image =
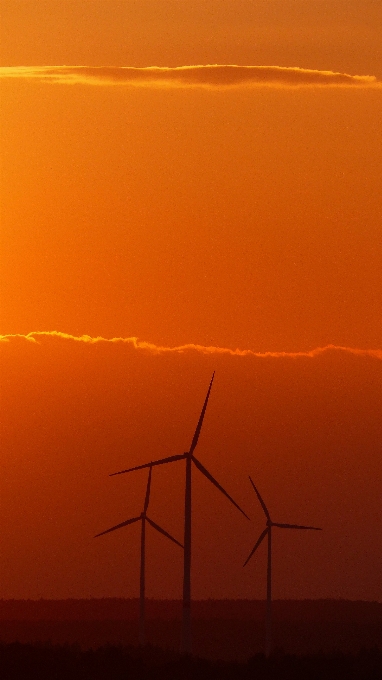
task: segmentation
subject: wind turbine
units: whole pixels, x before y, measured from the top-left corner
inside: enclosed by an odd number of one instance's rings
[[[266,517],[266,527],[259,537],[243,566],[247,564],[265,537],[268,536],[268,549],[267,572],[267,595],[266,618],[266,628],[265,651],[266,657],[269,657],[271,650],[272,642],[271,619],[271,590],[272,584],[271,580],[272,558],[272,527],[276,527],[286,529],[317,530],[323,530],[317,527],[278,523],[272,521],[268,510],[260,494],[252,480],[249,476],[250,481],[262,507],[263,510]]]
[[[140,607],[139,630],[139,643],[142,647],[145,643],[145,557],[146,533],[146,521],[159,532],[181,547],[184,547],[179,542],[147,516],[148,505],[149,506],[151,482],[152,466],[150,466],[146,489],[146,493],[143,510],[140,516],[129,519],[98,534],[94,537],[98,537],[123,527],[141,521],[141,549],[140,572]]]
[[[191,654],[191,519],[192,497],[191,493],[192,471],[192,464],[194,464],[205,477],[221,491],[242,514],[249,519],[247,515],[224,489],[206,469],[194,455],[194,451],[197,445],[201,430],[214,378],[213,373],[208,390],[189,450],[183,454],[175,455],[154,461],[112,474],[111,476],[122,474],[132,471],[182,460],[186,460],[185,491],[184,541],[184,563],[183,586],[183,606],[182,629],[182,642],[181,649],[184,654]]]

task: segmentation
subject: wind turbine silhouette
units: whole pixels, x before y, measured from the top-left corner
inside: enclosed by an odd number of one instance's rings
[[[147,484],[143,511],[140,516],[129,519],[102,532],[94,537],[98,537],[136,522],[141,522],[141,549],[140,572],[140,606],[139,629],[139,643],[142,647],[146,642],[145,629],[145,557],[146,535],[146,521],[160,533],[181,547],[184,546],[147,516],[147,512],[149,504],[152,472],[152,466],[150,466]]]
[[[323,530],[320,528],[315,527],[280,523],[276,523],[272,521],[268,510],[260,494],[252,480],[249,476],[250,481],[262,507],[266,517],[266,527],[259,537],[243,566],[247,564],[267,534],[268,536],[268,549],[267,572],[267,595],[266,618],[266,627],[265,650],[266,657],[269,657],[271,651],[272,643],[271,616],[271,590],[272,584],[271,580],[272,558],[272,527],[288,529],[315,530]]]
[[[194,455],[194,451],[197,445],[203,422],[214,378],[214,372],[213,374],[204,403],[193,437],[190,448],[187,452],[151,462],[112,474],[111,476],[122,474],[132,471],[182,460],[186,460],[185,491],[184,543],[183,601],[182,636],[181,651],[186,654],[191,654],[191,517],[192,497],[191,492],[192,470],[192,463],[196,466],[203,475],[222,492],[243,515],[249,519],[247,515],[224,489],[206,469]]]

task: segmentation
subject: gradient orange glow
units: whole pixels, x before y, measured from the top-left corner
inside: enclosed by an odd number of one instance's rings
[[[117,535],[94,542],[92,536],[140,509],[146,474],[110,480],[107,474],[150,459],[182,452],[189,443],[212,371],[217,372],[200,444],[199,457],[251,516],[247,524],[195,474],[194,597],[264,597],[264,553],[244,573],[241,566],[263,521],[247,477],[250,473],[280,520],[324,526],[321,536],[279,537],[275,550],[275,597],[380,599],[382,460],[381,456],[382,316],[381,176],[382,168],[380,31],[382,4],[367,0],[242,0],[213,2],[163,0],[68,2],[3,0],[1,63],[1,312],[0,339],[2,395],[0,502],[2,545],[0,560],[0,597],[65,597],[136,596],[138,583],[137,534]],[[153,474],[153,513],[178,539],[182,534],[183,471],[176,465]],[[153,535],[149,557],[149,596],[179,597],[181,592],[181,555]]]

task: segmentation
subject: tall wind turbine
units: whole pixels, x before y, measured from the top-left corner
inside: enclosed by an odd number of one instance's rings
[[[191,654],[191,509],[192,505],[191,500],[192,462],[200,471],[205,477],[221,491],[242,514],[249,519],[247,515],[224,489],[206,469],[194,455],[194,451],[197,445],[201,430],[214,378],[213,374],[199,419],[193,437],[190,448],[187,452],[151,462],[118,472],[111,475],[123,474],[131,471],[182,460],[186,460],[185,491],[184,541],[184,564],[183,587],[183,609],[182,632],[182,653]]]
[[[249,478],[251,483],[260,503],[266,517],[266,527],[259,537],[243,566],[247,564],[265,537],[268,536],[268,550],[267,573],[267,595],[266,618],[266,628],[265,651],[267,657],[269,657],[271,651],[272,643],[271,616],[271,599],[272,595],[271,591],[272,583],[271,579],[272,561],[272,527],[277,527],[285,529],[316,530],[323,530],[320,528],[315,527],[280,523],[276,523],[272,521],[268,510],[259,492],[250,477]]]
[[[141,550],[140,573],[140,607],[139,630],[139,643],[142,647],[146,642],[145,634],[145,556],[146,534],[146,521],[159,532],[181,547],[184,547],[179,542],[147,516],[147,512],[149,504],[151,483],[152,467],[150,466],[147,484],[146,493],[143,510],[140,516],[132,518],[96,535],[98,537],[123,527],[141,521]]]

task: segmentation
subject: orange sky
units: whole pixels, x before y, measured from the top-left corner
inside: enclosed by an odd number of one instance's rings
[[[93,541],[91,535],[140,511],[145,474],[109,480],[108,472],[158,456],[181,452],[188,446],[212,371],[217,374],[198,456],[254,520],[247,523],[195,474],[194,596],[203,597],[263,597],[265,586],[265,550],[244,569],[240,568],[263,522],[247,478],[250,473],[281,521],[323,525],[321,535],[276,536],[275,596],[380,599],[382,550],[380,508],[381,487],[382,283],[381,193],[382,150],[381,119],[382,75],[380,37],[382,10],[380,2],[330,0],[258,1],[214,2],[162,0],[67,2],[3,0],[1,63],[1,314],[2,400],[1,524],[0,597],[134,596],[138,588],[138,536],[135,529]],[[181,539],[182,495],[181,462],[154,477],[153,516]],[[152,536],[150,595],[180,597],[181,555]],[[54,330],[73,336],[137,338],[154,346],[143,350],[128,343],[90,343],[48,334]],[[244,356],[195,349],[155,353],[155,346],[173,347],[195,345],[252,351]],[[212,68],[208,64],[275,67],[271,69]],[[19,336],[45,331],[35,342]],[[318,347],[343,347],[303,356]],[[197,64],[205,68],[176,69]]]

